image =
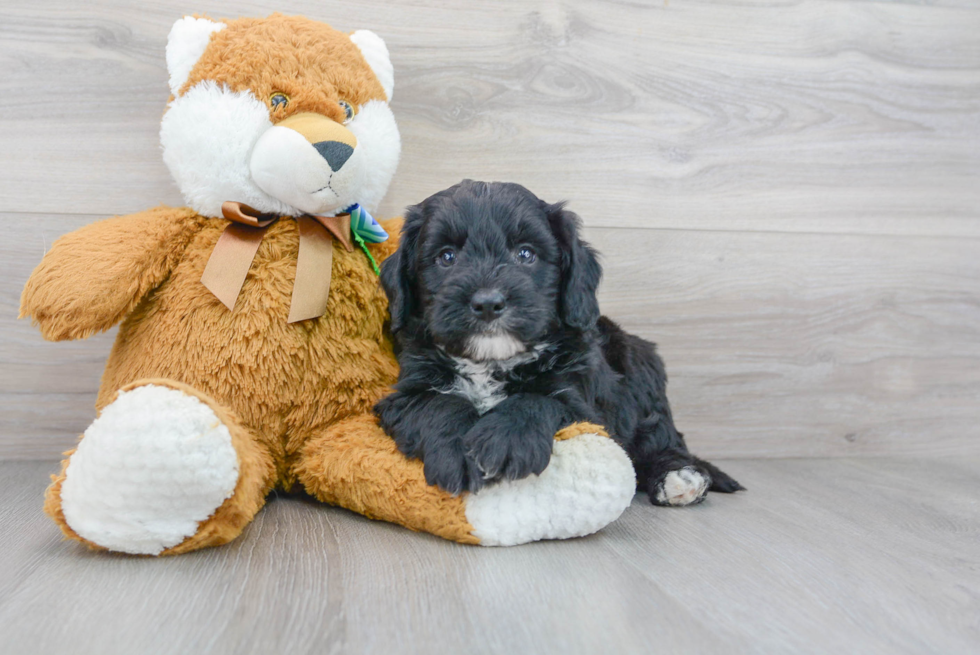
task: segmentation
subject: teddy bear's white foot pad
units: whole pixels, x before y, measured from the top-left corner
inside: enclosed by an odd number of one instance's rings
[[[562,539],[592,534],[617,519],[630,503],[636,490],[635,472],[627,454],[610,438],[595,434],[583,434],[555,443],[552,458],[544,472],[521,480],[500,482],[468,497],[466,504],[466,516],[481,544],[488,546],[508,546],[546,539]]]
[[[61,502],[66,523],[81,537],[111,550],[135,554],[157,554],[196,533],[199,524],[208,518],[234,491],[238,478],[238,460],[229,431],[207,404],[181,391],[158,385],[145,385],[120,394],[87,429],[69,463],[61,490]]]

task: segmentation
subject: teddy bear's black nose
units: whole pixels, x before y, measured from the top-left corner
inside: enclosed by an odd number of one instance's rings
[[[344,165],[353,153],[354,149],[349,145],[336,141],[321,141],[313,144],[313,146],[326,161],[332,170],[336,172]]]
[[[483,320],[488,322],[500,317],[503,313],[506,307],[506,301],[504,296],[500,291],[496,290],[481,289],[472,296],[470,304],[472,312],[480,316]]]

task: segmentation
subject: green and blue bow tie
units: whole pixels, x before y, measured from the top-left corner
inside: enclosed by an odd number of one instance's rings
[[[376,274],[380,274],[379,267],[367,247],[365,243],[380,243],[385,241],[390,237],[387,233],[365,208],[356,203],[342,210],[350,215],[350,227],[354,239],[366,254],[369,259]]]

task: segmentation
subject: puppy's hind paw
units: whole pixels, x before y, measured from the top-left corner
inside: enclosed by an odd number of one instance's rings
[[[703,470],[708,473],[711,479],[709,491],[725,493],[733,493],[746,489],[738,481],[709,462],[695,457],[694,463],[698,469]]]
[[[654,504],[664,506],[685,506],[699,503],[704,500],[711,482],[710,476],[692,467],[685,467],[680,469],[669,471],[660,479],[651,484],[649,490],[650,501]]]
[[[713,472],[711,476],[711,480],[710,491],[725,493],[736,493],[734,492],[746,490],[739,482],[722,472],[718,471],[719,475]]]

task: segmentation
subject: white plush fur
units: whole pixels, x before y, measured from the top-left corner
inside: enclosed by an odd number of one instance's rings
[[[238,480],[238,459],[228,430],[206,404],[180,391],[156,385],[148,385],[120,394],[89,427],[70,460],[61,492],[62,506],[66,522],[81,537],[112,550],[135,554],[157,554],[196,533],[199,523],[207,519],[233,492]]]
[[[347,127],[357,139],[357,148],[339,172],[334,173],[309,142],[287,128],[275,128],[270,120],[268,107],[249,91],[234,92],[211,81],[203,81],[172,101],[161,125],[163,156],[188,205],[204,216],[221,217],[221,203],[231,200],[244,203],[262,212],[292,216],[308,213],[332,215],[357,202],[372,212],[376,210],[395,172],[400,154],[400,136],[393,116],[387,104],[380,101],[365,103]]]
[[[343,173],[352,171],[346,165],[335,174],[328,163],[300,133],[286,127],[274,126],[265,131],[258,139],[250,157],[250,177],[260,189],[271,196],[304,212],[316,214],[337,210],[340,203],[339,194],[330,186]]]
[[[630,503],[636,488],[635,473],[628,456],[612,439],[594,434],[585,434],[555,443],[551,463],[541,474],[515,481],[502,481],[466,498],[466,516],[481,544],[487,546],[510,546],[543,539],[563,539],[587,535],[597,531],[618,518]]]
[[[178,20],[174,24],[169,34],[166,49],[166,60],[169,76],[169,84],[172,94],[176,96],[181,88],[187,80],[191,71],[204,52],[209,43],[212,34],[225,28],[225,23],[214,22],[204,18],[196,18],[188,16]]]
[[[394,78],[393,68],[388,50],[383,40],[376,34],[368,30],[357,30],[350,35],[351,41],[355,43],[384,89],[388,102],[391,102],[393,94]]]
[[[249,162],[251,178],[260,189],[271,196],[303,212],[322,215],[332,215],[355,203],[365,206],[369,212],[374,211],[384,194],[397,166],[400,149],[400,139],[394,119],[386,103],[374,100],[362,106],[347,127],[358,140],[351,156],[338,171],[333,171],[327,162],[305,138],[289,128],[276,126],[265,131],[258,139],[253,149]]]
[[[221,217],[221,203],[231,200],[244,203],[264,212],[298,216],[298,210],[265,193],[252,181],[249,166],[250,153],[260,135],[272,127],[268,107],[249,91],[234,92],[211,81],[204,81],[173,100],[163,117],[160,132],[164,160],[189,206],[204,216]]]
[[[668,472],[661,486],[657,489],[656,496],[659,502],[674,506],[685,506],[701,500],[707,492],[709,481],[706,477],[691,467],[685,467],[678,470]]]

